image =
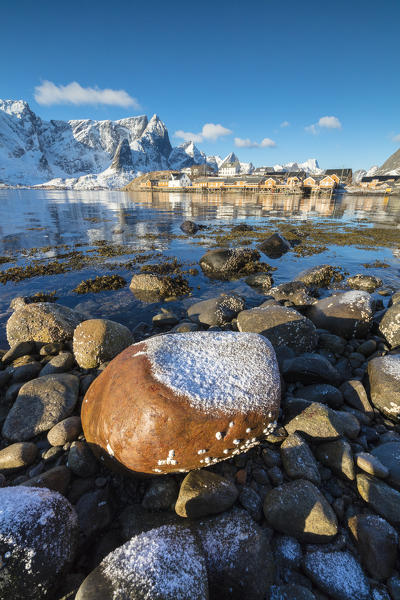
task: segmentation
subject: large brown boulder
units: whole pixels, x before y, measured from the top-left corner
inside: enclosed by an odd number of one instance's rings
[[[191,332],[191,333],[157,336],[129,347],[116,357],[91,385],[82,404],[82,426],[88,443],[105,460],[107,455],[134,472],[157,474],[188,471],[210,465],[248,450],[272,430],[278,415],[280,398],[280,376],[275,354],[271,345],[263,336],[233,332]]]

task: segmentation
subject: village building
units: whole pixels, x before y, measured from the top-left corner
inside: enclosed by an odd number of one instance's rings
[[[328,169],[324,171],[324,174],[330,176],[334,178],[337,184],[344,183],[352,184],[353,174],[351,168],[340,168],[338,169]]]
[[[221,166],[218,171],[218,175],[221,177],[225,177],[234,176],[240,173],[240,165],[239,161],[235,161],[233,162],[229,162],[222,165]]]
[[[168,181],[168,187],[175,188],[179,188],[190,187],[192,184],[191,180],[187,174],[185,173],[171,173],[170,178]]]
[[[253,174],[259,176],[268,175],[275,172],[273,167],[265,166],[261,166],[263,167],[258,167],[254,169]]]

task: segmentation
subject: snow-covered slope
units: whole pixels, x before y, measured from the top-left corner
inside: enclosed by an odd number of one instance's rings
[[[317,159],[311,158],[302,163],[292,162],[281,165],[278,164],[274,166],[274,170],[277,172],[304,171],[310,174],[318,175],[323,173],[323,169],[320,168]]]
[[[377,169],[370,175],[376,175],[374,174],[383,175],[400,175],[400,149],[399,149],[389,157],[384,163],[381,167],[372,167],[368,173],[369,175],[372,169]]]
[[[130,117],[116,121],[73,120],[69,121],[44,121],[37,116],[25,101],[0,100],[0,182],[11,185],[30,185],[45,184],[66,187],[119,187],[121,181],[123,185],[140,173],[171,168],[178,169],[181,163],[186,162],[185,166],[206,163],[206,156],[192,144],[184,144],[180,147],[173,149],[170,143],[167,128],[156,114],[149,121],[147,116]]]

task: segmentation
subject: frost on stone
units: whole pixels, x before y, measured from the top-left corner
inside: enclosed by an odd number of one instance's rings
[[[280,398],[280,377],[275,353],[270,342],[259,334],[230,332],[192,332],[186,333],[153,337],[145,342],[147,356],[151,364],[153,376],[159,382],[166,386],[179,396],[185,396],[193,408],[212,414],[221,411],[228,413],[259,411],[267,412],[276,408]]]
[[[139,534],[107,556],[100,565],[101,572],[109,581],[113,590],[113,599],[140,597],[144,600],[151,600],[155,598],[165,600],[204,600],[208,599],[207,586],[207,575],[205,562],[193,535],[188,529],[177,525],[165,525],[158,528]]]

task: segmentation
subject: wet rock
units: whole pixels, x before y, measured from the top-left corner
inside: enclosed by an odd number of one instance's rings
[[[357,466],[364,471],[372,475],[381,479],[386,479],[389,475],[389,469],[375,456],[366,452],[357,454],[356,458]]]
[[[42,369],[40,375],[47,375],[68,372],[74,367],[75,361],[72,353],[68,352],[62,352],[56,356],[49,361]]]
[[[185,233],[189,235],[193,235],[194,234],[198,231],[199,227],[195,222],[189,220],[185,220],[180,226],[180,229]]]
[[[370,388],[371,400],[374,406],[385,416],[394,421],[399,421],[400,417],[400,355],[387,355],[382,357],[377,357],[371,360],[368,365],[368,373]]]
[[[381,444],[372,450],[371,454],[389,471],[388,476],[388,483],[394,487],[400,490],[400,443],[396,441]]]
[[[64,341],[72,338],[74,330],[83,319],[82,315],[75,311],[67,307],[52,303],[44,302],[40,302],[26,305],[16,310],[8,320],[6,328],[8,342],[11,347],[20,342],[53,342]]]
[[[348,521],[349,528],[357,544],[361,556],[362,562],[371,577],[379,581],[385,580],[392,575],[393,570],[395,566],[397,556],[398,536],[396,530],[383,519],[375,515],[364,515],[361,514],[351,517]]]
[[[340,384],[341,378],[339,373],[326,358],[318,354],[310,353],[306,353],[292,359],[286,360],[283,364],[282,375],[287,382],[301,382],[306,384],[325,383],[335,386]]]
[[[23,356],[33,354],[35,351],[35,343],[30,341],[23,341],[25,342],[20,342],[14,345],[2,356],[1,361],[4,365],[10,364],[15,360]]]
[[[76,548],[77,528],[77,521],[75,512],[67,500],[58,494],[44,489],[36,489],[17,486],[0,488],[0,543],[2,551],[2,559],[0,583],[0,597],[5,599],[22,600],[40,600],[47,597],[74,558]]]
[[[297,389],[294,393],[295,397],[303,398],[312,402],[319,402],[327,405],[334,409],[339,408],[343,405],[343,395],[339,389],[329,384],[312,384]]]
[[[83,441],[77,441],[72,443],[71,447],[68,454],[68,466],[74,474],[83,477],[89,477],[95,474],[98,469],[98,464],[88,444]]]
[[[69,374],[43,376],[24,384],[19,391],[16,401],[9,412],[2,429],[2,434],[5,438],[15,441],[24,441],[32,438],[39,434],[47,431],[72,413],[78,398],[79,380],[76,376]]]
[[[109,554],[91,574],[85,579],[76,596],[76,600],[111,600],[117,598],[157,598],[157,600],[185,600],[189,598],[195,600],[208,600],[207,573],[204,557],[194,536],[186,527],[167,525],[138,535]]]
[[[332,281],[338,269],[330,265],[323,264],[325,265],[317,265],[301,272],[300,274],[296,276],[296,280],[304,282],[308,286],[324,287],[328,287]]]
[[[291,281],[293,282],[284,283],[274,287],[269,290],[268,294],[278,301],[288,301],[297,306],[307,306],[316,302],[316,299],[310,295],[308,291],[309,289],[305,283],[298,281]]]
[[[274,581],[274,562],[268,539],[267,532],[256,524],[245,510],[236,508],[217,516],[200,521],[195,523],[195,530],[204,552],[209,580],[209,589],[210,599],[221,600],[263,600],[269,587]]]
[[[325,329],[337,335],[347,339],[354,338],[364,338],[368,333],[372,324],[373,310],[371,297],[367,292],[355,290],[348,292],[340,293],[322,299],[318,301],[308,309],[307,314],[316,327]]]
[[[353,457],[350,445],[347,441],[341,439],[335,441],[329,442],[319,445],[315,452],[317,459],[324,465],[330,468],[334,473],[351,481],[355,479],[355,470]]]
[[[113,321],[104,319],[92,319],[83,322],[75,329],[73,339],[73,349],[75,358],[79,366],[83,368],[93,368],[97,367],[102,363],[112,359],[128,346],[133,343],[133,338],[131,333],[127,327]]]
[[[337,533],[337,519],[335,514],[328,502],[315,485],[305,480],[297,480],[282,485],[271,490],[267,495],[264,502],[264,512],[268,525],[276,530],[306,543],[329,543]]]
[[[320,476],[317,464],[313,455],[309,447],[302,437],[297,433],[293,433],[285,439],[281,446],[281,457],[284,468],[290,479],[306,479],[316,484],[320,484]]]
[[[152,481],[145,494],[142,501],[142,505],[147,510],[153,511],[168,510],[173,510],[178,496],[178,487],[176,481],[171,477],[164,478]]]
[[[291,348],[299,353],[313,350],[316,346],[318,341],[318,337],[314,326],[311,321],[294,309],[286,307],[273,305],[264,308],[260,307],[243,311],[238,314],[238,330],[244,332],[253,332],[258,333],[268,338],[275,348],[279,348],[285,346]]]
[[[258,335],[233,332],[196,332],[157,336],[130,347],[113,360],[91,385],[82,406],[82,424],[86,439],[104,459],[116,460],[133,471],[154,474],[185,472],[215,463],[248,450],[257,443],[258,437],[269,433],[274,427],[278,416],[280,395],[280,379],[275,354],[268,340]]]
[[[13,444],[1,450],[0,451],[0,470],[5,471],[26,467],[32,464],[35,460],[38,452],[38,448],[35,444],[28,442],[22,442]]]
[[[233,505],[238,496],[238,491],[234,484],[229,480],[221,476],[206,470],[192,471],[186,476],[181,485],[178,498],[175,507],[176,512],[179,516],[191,518],[195,519],[225,511]]]
[[[249,286],[257,288],[261,288],[265,293],[272,287],[273,283],[273,278],[269,274],[265,273],[258,273],[256,274],[252,274],[246,277],[245,281]]]
[[[362,290],[371,293],[375,291],[378,288],[382,286],[382,280],[374,276],[359,274],[353,276],[348,278],[345,283],[350,287],[357,290]]]
[[[335,440],[344,435],[345,431],[343,420],[338,413],[327,406],[319,403],[307,403],[301,408],[299,407],[299,413],[295,416],[289,419],[285,426],[285,428],[289,434],[296,432],[302,433],[309,437],[314,441],[324,441]]]
[[[179,321],[179,319],[175,313],[164,308],[161,308],[161,312],[155,315],[152,319],[153,324],[160,327],[176,325]]]
[[[197,331],[201,328],[198,324],[188,321],[182,321],[176,325],[171,331],[173,332],[180,333],[186,333],[190,332]]]
[[[188,308],[187,313],[189,318],[196,323],[207,326],[221,326],[230,322],[238,313],[244,309],[245,305],[245,300],[237,294],[222,294],[215,298],[197,302]]]
[[[242,271],[249,263],[255,263],[260,259],[260,254],[255,250],[244,248],[236,248],[234,249],[216,249],[210,250],[200,259],[199,263],[205,274],[226,275],[238,273]]]
[[[48,432],[47,437],[49,443],[53,446],[64,446],[67,442],[71,442],[75,440],[78,436],[82,429],[80,417],[76,416],[72,416],[63,420],[58,423]]]
[[[400,344],[400,302],[398,302],[391,306],[385,313],[379,325],[379,334],[383,336],[392,348],[397,348]]]
[[[357,488],[360,495],[377,513],[387,520],[393,525],[397,527],[400,525],[400,493],[382,481],[376,478],[366,474],[359,474],[357,477]]]
[[[289,242],[282,236],[278,233],[274,233],[269,237],[257,246],[259,249],[270,258],[280,258],[284,254],[289,251],[291,247]]]
[[[71,472],[65,465],[61,465],[60,466],[54,467],[43,473],[36,475],[25,481],[23,485],[25,486],[41,488],[47,488],[60,493],[60,494],[65,495],[71,479]]]
[[[359,563],[350,552],[329,552],[318,551],[309,553],[305,556],[303,567],[306,574],[318,588],[335,600],[370,600],[370,587],[367,579]]]

